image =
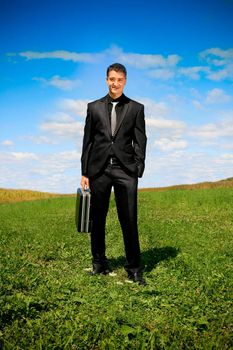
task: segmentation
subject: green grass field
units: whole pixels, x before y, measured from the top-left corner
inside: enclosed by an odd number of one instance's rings
[[[162,349],[166,350],[187,349],[217,349],[221,350],[233,348],[232,284],[233,227],[233,188],[216,188],[214,189],[180,190],[170,190],[162,192],[139,192],[139,225],[142,255],[145,266],[145,276],[148,284],[145,288],[128,282],[123,268],[124,260],[124,251],[121,232],[117,219],[114,199],[112,198],[107,225],[107,254],[115,276],[89,276],[87,271],[91,266],[90,242],[88,234],[77,234],[75,226],[75,197],[53,198],[0,205],[0,250],[1,269],[0,310],[1,316],[0,349],[24,350],[33,349],[71,349],[109,349]]]

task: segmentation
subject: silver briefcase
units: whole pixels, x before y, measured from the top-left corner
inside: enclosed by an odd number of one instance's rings
[[[76,225],[78,232],[90,232],[91,230],[91,195],[90,190],[84,190],[80,188],[79,187],[77,191],[76,204],[76,213],[75,217],[76,221]]]

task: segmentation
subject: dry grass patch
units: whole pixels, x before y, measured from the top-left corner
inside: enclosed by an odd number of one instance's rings
[[[14,202],[27,201],[43,199],[59,197],[64,196],[68,196],[66,195],[59,194],[55,194],[44,192],[35,191],[29,190],[24,190],[8,189],[4,189],[0,188],[0,204],[3,203],[9,203]]]

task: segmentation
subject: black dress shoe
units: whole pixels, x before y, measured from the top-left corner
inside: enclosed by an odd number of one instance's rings
[[[95,267],[97,266],[93,266],[93,270],[90,273],[91,276],[101,274],[105,275],[109,274],[110,270],[106,267],[102,266]]]
[[[147,284],[145,280],[144,280],[142,272],[128,272],[128,277],[129,279],[135,281],[133,282],[137,282],[139,285],[146,286]]]
[[[108,270],[104,270],[100,271],[98,270],[94,270],[90,272],[91,277],[92,276],[101,274],[106,275],[110,272]]]

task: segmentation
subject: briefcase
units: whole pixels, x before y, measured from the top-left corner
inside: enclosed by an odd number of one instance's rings
[[[76,225],[78,232],[90,232],[91,230],[91,195],[90,190],[84,190],[80,188],[79,187],[77,191],[76,204],[76,213],[75,217],[76,221]]]

